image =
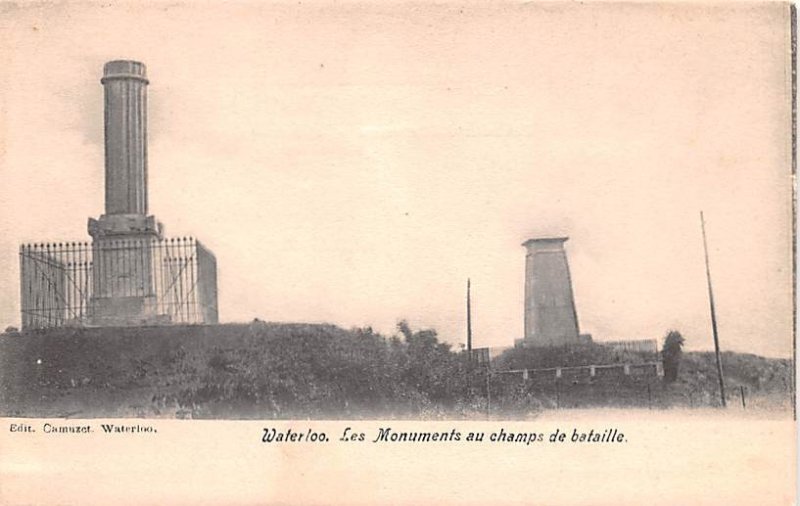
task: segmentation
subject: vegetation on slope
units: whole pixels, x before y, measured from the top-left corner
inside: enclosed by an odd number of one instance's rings
[[[515,349],[499,358],[489,378],[483,367],[470,366],[465,355],[440,342],[434,330],[414,330],[402,322],[396,335],[385,337],[368,328],[347,330],[330,325],[254,323],[240,324],[130,328],[62,328],[41,332],[0,334],[0,415],[13,416],[256,418],[474,418],[490,412],[495,416],[523,418],[542,409],[596,406],[714,406],[717,387],[712,353],[684,353],[677,382],[665,386],[657,378],[599,377],[583,383],[550,379],[539,381],[500,371],[521,367],[636,362],[643,358],[597,345],[565,349]],[[732,396],[740,385],[746,387],[752,405],[789,406],[792,362],[726,352],[722,358]]]

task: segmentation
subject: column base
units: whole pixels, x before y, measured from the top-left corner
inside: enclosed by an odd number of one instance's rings
[[[162,324],[167,324],[171,322],[169,315],[160,315],[156,313],[156,296],[135,296],[131,297],[96,297],[91,302],[92,312],[89,322],[91,326],[132,326]]]

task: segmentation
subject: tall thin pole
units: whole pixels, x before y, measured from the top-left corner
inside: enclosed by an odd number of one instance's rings
[[[556,409],[560,409],[560,391],[558,378],[555,379],[556,400]]]
[[[467,284],[466,309],[467,311],[467,368],[466,372],[467,380],[467,389],[472,395],[472,378],[471,374],[473,369],[473,365],[472,342],[471,315],[470,283],[470,281],[468,277]]]
[[[491,400],[490,381],[490,377],[491,373],[487,363],[486,372],[486,385],[487,407],[487,419],[491,418]]]
[[[715,348],[716,363],[720,389],[721,403],[722,407],[726,407],[725,391],[723,373],[721,361],[717,325],[713,293],[711,281],[708,253],[703,212],[700,212],[705,259],[708,289],[711,317],[713,335]]]
[[[471,361],[472,358],[472,338],[471,315],[471,293],[470,295],[471,287],[470,280],[468,277],[467,284],[466,309],[467,311],[467,350]]]

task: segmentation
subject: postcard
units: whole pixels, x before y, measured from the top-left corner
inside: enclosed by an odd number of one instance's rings
[[[796,502],[795,235],[795,10],[789,3],[524,2],[0,2],[0,505],[175,504],[241,505],[306,504],[789,505]]]

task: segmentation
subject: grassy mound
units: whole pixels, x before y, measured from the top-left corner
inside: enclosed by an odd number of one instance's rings
[[[448,345],[438,342],[434,331],[409,332],[405,339],[384,337],[366,329],[346,330],[330,325],[258,323],[249,324],[144,327],[140,328],[64,328],[24,334],[0,336],[0,408],[5,416],[181,416],[223,418],[292,418],[430,416],[461,410],[467,394],[463,357],[450,351]]]
[[[346,330],[330,325],[264,323],[259,321],[248,324],[143,327],[137,328],[64,328],[38,332],[0,334],[0,415],[43,417],[169,417],[243,419],[478,418],[488,413],[507,418],[525,418],[543,409],[612,406],[638,407],[713,406],[718,402],[713,353],[685,353],[677,383],[665,385],[656,377],[596,377],[584,382],[570,379],[524,380],[520,375],[500,373],[505,369],[546,367],[642,361],[646,358],[592,344],[577,348],[515,349],[498,358],[490,374],[482,367],[470,367],[462,353],[455,353],[430,330],[413,331],[403,322],[397,335],[386,337],[367,329]],[[731,402],[738,402],[739,386],[745,386],[749,407],[791,407],[792,362],[727,352],[723,358]]]

